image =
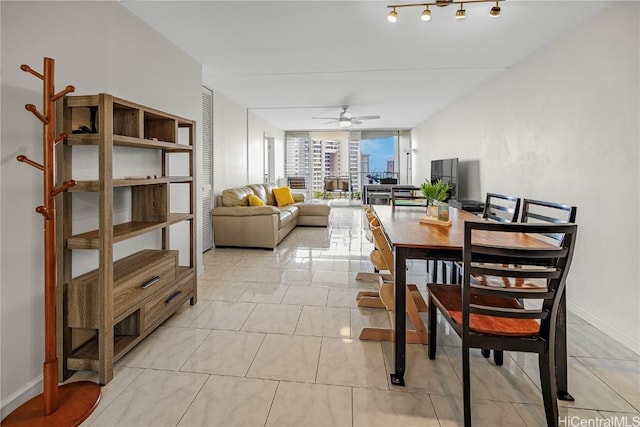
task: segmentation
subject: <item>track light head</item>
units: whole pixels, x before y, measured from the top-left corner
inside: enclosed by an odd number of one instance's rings
[[[429,6],[427,5],[425,10],[422,12],[421,16],[421,20],[423,21],[427,21],[431,20],[431,11],[429,10]]]
[[[490,9],[489,16],[494,17],[499,17],[501,12],[501,9],[498,2],[496,2],[496,5]]]
[[[455,18],[458,19],[464,19],[466,16],[466,10],[462,7],[464,7],[464,3],[461,3],[460,5],[460,9],[456,11]]]
[[[397,15],[398,15],[394,7],[389,13],[387,17],[387,20],[392,23],[395,23],[397,20]]]

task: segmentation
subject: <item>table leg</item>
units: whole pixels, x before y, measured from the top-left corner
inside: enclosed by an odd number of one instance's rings
[[[566,319],[567,315],[566,310],[566,289],[562,294],[559,306],[556,327],[556,345],[555,354],[556,372],[557,394],[558,399],[562,400],[571,401],[575,400],[568,391],[568,383],[567,366],[568,362],[567,343],[567,336],[566,329],[567,323]]]
[[[406,248],[396,247],[394,265],[395,263],[394,298],[394,347],[393,351],[394,363],[394,372],[390,374],[392,385],[405,386],[404,375],[406,363],[406,266]]]

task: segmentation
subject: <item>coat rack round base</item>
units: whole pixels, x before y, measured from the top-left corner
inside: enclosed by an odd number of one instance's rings
[[[58,409],[50,415],[44,415],[44,403],[43,394],[36,396],[19,407],[6,417],[1,423],[1,427],[18,426],[45,426],[49,427],[72,426],[78,426],[89,417],[99,402],[101,393],[99,384],[88,381],[79,381],[58,386]]]

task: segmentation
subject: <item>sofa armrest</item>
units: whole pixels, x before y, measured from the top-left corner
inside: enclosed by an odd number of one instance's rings
[[[273,206],[258,206],[224,207],[220,206],[216,207],[212,210],[212,216],[246,216],[269,215],[279,214],[279,210]]]
[[[293,198],[296,203],[301,202],[305,202],[306,200],[306,194],[302,193],[292,193],[292,196]]]

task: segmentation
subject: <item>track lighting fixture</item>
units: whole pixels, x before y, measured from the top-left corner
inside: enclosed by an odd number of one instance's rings
[[[427,21],[431,20],[432,14],[429,6],[445,7],[454,4],[460,5],[460,9],[456,10],[455,17],[457,19],[464,19],[466,16],[465,4],[474,3],[495,3],[495,6],[492,7],[489,12],[489,16],[494,17],[500,17],[501,9],[499,3],[506,0],[434,0],[426,3],[420,3],[402,4],[388,5],[387,8],[391,9],[387,17],[389,22],[396,22],[398,17],[397,8],[410,7],[420,7],[424,8],[420,17],[422,21]]]

